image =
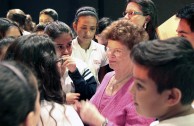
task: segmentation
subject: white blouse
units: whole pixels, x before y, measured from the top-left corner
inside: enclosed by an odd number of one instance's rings
[[[41,101],[41,118],[38,126],[84,126],[82,121],[77,113],[71,105],[63,105],[53,102],[49,102],[45,100]]]

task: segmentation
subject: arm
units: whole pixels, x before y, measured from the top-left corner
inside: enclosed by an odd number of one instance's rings
[[[90,71],[86,66],[86,65],[80,62],[78,63],[81,64],[81,67],[85,69],[81,70],[84,72],[81,74],[80,73],[78,70],[77,65],[75,59],[70,56],[64,56],[63,59],[64,57],[64,62],[62,66],[68,68],[68,74],[70,78],[71,78],[73,82],[75,87],[75,91],[76,93],[80,93],[80,100],[84,100],[89,99],[93,96],[96,91],[97,83],[94,77]],[[80,68],[80,65],[78,65],[79,66]]]
[[[97,83],[94,77],[90,71],[89,69],[86,69],[82,75],[80,73],[77,68],[74,72],[72,72],[68,71],[68,73],[73,82],[75,86],[75,91],[76,93],[80,93],[80,99],[83,100],[89,99],[95,94],[97,86]]]

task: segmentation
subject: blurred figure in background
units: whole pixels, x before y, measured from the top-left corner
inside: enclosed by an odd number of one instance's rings
[[[103,36],[101,34],[105,28],[111,24],[112,22],[112,20],[111,19],[107,17],[105,17],[101,18],[98,22],[98,27],[96,33],[95,38],[99,44],[101,44],[105,46],[106,47],[108,42],[107,41],[104,37],[103,39]]]
[[[6,53],[7,49],[11,43],[13,43],[15,39],[11,37],[6,37],[0,40],[0,62],[4,57],[4,56]]]
[[[31,15],[27,14],[26,15],[26,19],[24,29],[27,31],[33,33],[31,32],[35,32],[34,31],[36,24],[37,23],[33,22]]]
[[[43,35],[44,34],[44,30],[47,24],[37,24],[35,28],[34,32],[39,35]]]
[[[6,17],[11,20],[17,23],[22,31],[23,36],[24,35],[27,35],[31,33],[29,32],[24,29],[26,21],[26,14],[20,9],[12,9],[8,11]]]
[[[48,8],[47,9],[43,9],[45,10],[40,11],[39,18],[39,24],[47,24],[51,22],[59,20],[58,19],[58,14],[54,9]]]
[[[0,39],[3,39],[5,37],[11,37],[16,38],[23,35],[21,30],[17,24],[6,18],[0,18]]]

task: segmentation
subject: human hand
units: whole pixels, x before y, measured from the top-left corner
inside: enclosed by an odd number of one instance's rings
[[[76,102],[76,108],[82,120],[86,123],[90,125],[97,126],[101,126],[105,119],[105,117],[103,117],[95,106],[88,101],[82,101],[80,102]]]
[[[74,104],[77,100],[78,102],[78,100],[80,96],[80,94],[78,93],[66,93],[66,100],[68,104]]]
[[[61,57],[64,59],[63,66],[67,67],[70,72],[74,72],[76,69],[76,65],[75,61],[72,57],[68,55],[65,55]]]

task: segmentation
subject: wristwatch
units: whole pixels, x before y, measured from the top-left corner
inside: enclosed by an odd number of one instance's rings
[[[102,124],[101,126],[107,126],[108,122],[108,119],[106,117],[105,120]]]

